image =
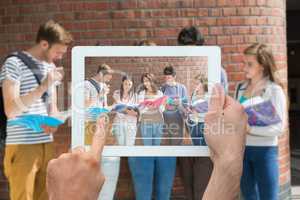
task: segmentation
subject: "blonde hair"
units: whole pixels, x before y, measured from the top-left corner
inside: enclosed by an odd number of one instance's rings
[[[203,86],[205,92],[208,92],[208,80],[206,76],[204,74],[200,73],[198,74],[193,78],[196,80],[200,82]]]

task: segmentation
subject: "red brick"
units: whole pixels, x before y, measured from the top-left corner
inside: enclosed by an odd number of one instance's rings
[[[264,31],[263,27],[257,26],[252,26],[251,28],[250,26],[251,34],[262,34]]]
[[[208,16],[209,11],[208,10],[208,9],[203,8],[199,8],[197,14],[195,15],[201,17]]]
[[[200,17],[202,18],[195,19],[195,25],[198,26],[213,26],[217,24],[217,19],[208,17]]]
[[[89,28],[92,29],[86,22],[76,22],[78,23],[73,23],[72,29],[75,30],[85,30]]]
[[[210,27],[209,30],[209,34],[212,35],[223,35],[223,27]]]
[[[286,166],[280,167],[279,172],[280,170],[280,174],[283,174],[289,172],[290,168],[290,166],[288,165]]]
[[[245,43],[253,43],[257,42],[257,38],[256,35],[247,35],[246,37],[245,35],[244,41],[245,39]]]
[[[86,10],[95,10],[99,11],[108,10],[110,7],[110,3],[106,1],[101,1],[99,2],[86,2],[83,4],[83,8]]]
[[[234,63],[240,63],[244,62],[244,55],[242,54],[235,54],[231,55],[231,61]]]
[[[250,10],[250,14],[253,16],[257,16],[261,15],[261,9],[258,7],[251,7]]]
[[[237,15],[242,16],[249,16],[250,14],[250,8],[248,7],[238,7],[237,10]]]
[[[231,36],[232,38],[232,44],[240,44],[244,43],[244,37],[241,35],[235,35]]]
[[[113,11],[112,13],[112,17],[115,18],[122,18],[131,19],[135,18],[135,14],[133,10],[129,10],[131,11]]]
[[[261,17],[257,18],[257,25],[267,25],[268,23],[268,17]]]
[[[67,11],[72,11],[73,9],[73,4],[71,3],[61,3],[63,4],[59,4],[59,9],[64,12]]]
[[[260,9],[260,15],[263,16],[269,16],[267,17],[272,16],[273,12],[272,14],[272,8],[263,7],[261,8]]]
[[[38,10],[38,12],[43,12],[41,13],[46,12],[57,12],[59,9],[57,4],[53,4],[51,1],[51,4],[43,4],[39,5]]]
[[[113,28],[135,28],[139,27],[139,22],[141,21],[133,20],[113,20],[112,25]],[[152,23],[151,24],[152,26]]]
[[[67,21],[74,20],[74,13],[69,13],[65,12],[67,13],[59,13],[54,15],[54,19],[57,21],[61,22],[62,21]]]
[[[238,29],[238,34],[244,35],[245,34],[249,34],[250,32],[250,27],[240,27],[236,28]]]
[[[90,29],[100,29],[111,28],[111,22],[106,20],[99,20],[94,22],[90,22],[87,24],[87,28]]]
[[[127,35],[130,39],[130,37],[137,38],[144,38],[148,35],[147,34],[146,30],[129,30],[124,33]]]
[[[176,9],[167,9],[169,10],[165,10],[163,15],[159,16],[155,16],[158,17],[180,17],[180,15],[181,11]]]
[[[249,25],[252,26],[257,24],[257,17],[246,17],[244,20],[245,25]]]
[[[134,26],[141,28],[150,28],[154,26],[155,25],[151,22],[153,21],[147,20],[143,20],[139,21],[133,21],[130,27],[136,27]]]
[[[20,13],[26,14],[25,13],[29,14],[38,12],[38,7],[26,6],[27,7],[23,6],[25,7],[20,7]]]
[[[244,0],[244,5],[247,6],[255,6],[256,4],[256,0]]]
[[[216,45],[217,44],[217,40],[216,36],[206,36],[205,39],[205,44],[208,45]]]
[[[228,73],[228,76],[229,80],[236,81],[240,81],[244,80],[245,75],[243,74],[245,73],[239,72],[231,72],[233,73]]]
[[[231,17],[230,20],[231,25],[236,26],[244,25],[245,23],[245,18],[243,17]]]
[[[137,10],[133,11],[136,12],[134,14],[136,18],[150,18],[152,16],[151,13],[152,15],[151,11],[141,10]],[[163,13],[162,11],[159,16],[162,16],[162,12]]]
[[[222,16],[222,9],[220,8],[212,8],[210,9],[209,10],[209,16],[214,16],[219,17],[217,16]]]
[[[0,16],[4,16],[5,14],[5,9],[4,8],[0,8]]]
[[[157,0],[153,0],[151,1],[138,1],[138,8],[160,8],[161,5],[159,1]]]
[[[217,43],[218,45],[231,44],[231,37],[229,36],[217,36]]]
[[[202,14],[198,11],[199,10],[194,8],[190,9],[190,8],[188,9],[181,9],[180,12],[180,16],[183,17],[187,17],[198,16],[198,14]],[[207,12],[207,14],[206,17],[208,14]]]
[[[193,7],[193,1],[191,0],[165,0],[161,1],[157,0],[152,0],[150,1],[138,1],[138,8],[145,8],[149,9],[162,8],[184,8]]]
[[[239,6],[243,5],[242,0],[218,0],[218,6],[230,6],[234,5],[235,6]]]
[[[166,29],[156,29],[155,32],[155,36],[160,37],[171,37],[169,36],[173,37],[176,37],[178,33],[178,29],[168,28],[164,28]]]
[[[236,51],[236,46],[234,46],[228,45],[230,46],[226,46],[222,47],[222,52],[225,53],[235,53]],[[233,64],[229,65],[228,66],[229,71],[235,71],[232,66],[232,65]]]
[[[165,19],[161,19],[157,20],[155,26],[160,27],[178,27],[183,28],[181,27],[189,26],[193,25],[193,20],[189,18],[179,18],[169,19],[163,18]]]
[[[217,18],[217,25],[224,26],[232,24],[231,23],[230,20],[231,22],[230,18]]]
[[[236,8],[223,8],[223,16],[226,16],[224,17],[229,16],[234,16],[238,13],[237,12]]]
[[[206,0],[198,0],[196,1],[195,2],[195,7],[205,8],[206,7],[215,7],[217,3],[217,0],[208,0],[210,1]]]
[[[266,6],[267,4],[267,0],[257,0],[257,6]]]

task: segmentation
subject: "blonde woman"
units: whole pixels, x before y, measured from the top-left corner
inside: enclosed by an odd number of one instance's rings
[[[279,179],[278,146],[278,136],[282,135],[284,131],[286,115],[286,98],[282,87],[274,80],[275,63],[273,55],[270,49],[264,44],[255,43],[244,50],[245,60],[245,67],[244,69],[246,80],[238,85],[236,92],[236,99],[238,99],[242,105],[250,104],[254,102],[254,99],[258,97],[271,102],[271,103],[280,119],[277,123],[264,126],[251,125],[248,129],[244,159],[243,174],[241,180],[241,189],[245,200],[259,199],[268,200],[274,200],[278,199]]]

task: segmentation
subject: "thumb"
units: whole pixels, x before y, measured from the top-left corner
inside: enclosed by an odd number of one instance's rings
[[[223,89],[221,85],[220,84],[215,84],[212,90],[212,93],[209,102],[208,109],[208,113],[221,113],[223,112],[223,108],[225,103],[225,94]]]

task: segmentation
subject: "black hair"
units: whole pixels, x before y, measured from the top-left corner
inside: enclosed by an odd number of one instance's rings
[[[164,68],[163,74],[166,75],[170,75],[175,76],[176,74],[176,72],[174,68],[172,67],[174,66],[168,66]]]
[[[192,26],[188,27],[186,27],[181,30],[178,36],[177,41],[179,45],[199,45],[199,46],[203,45],[205,41],[203,36],[202,36],[200,32],[196,27]]]
[[[128,80],[132,82],[133,83],[134,83],[132,77],[127,75],[124,75],[122,78],[122,82],[120,88],[120,98],[122,101],[124,93],[124,89],[123,85],[124,81]],[[131,98],[134,94],[134,86],[132,85],[131,89],[129,91],[129,95]]]

